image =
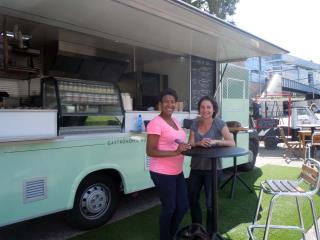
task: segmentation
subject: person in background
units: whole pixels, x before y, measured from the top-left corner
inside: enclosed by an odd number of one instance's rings
[[[147,144],[146,149],[147,155],[151,157],[150,162],[150,172],[151,178],[159,192],[161,204],[160,223],[160,240],[171,240],[175,234],[184,215],[188,209],[188,201],[187,188],[183,172],[183,165],[184,157],[181,153],[191,148],[189,144],[184,143],[186,136],[184,131],[179,124],[177,120],[172,117],[177,99],[177,95],[175,91],[171,89],[166,89],[161,93],[159,98],[160,114],[148,123],[147,128]]]
[[[198,103],[198,109],[200,116],[199,118],[194,120],[190,128],[189,143],[192,147],[202,147],[207,148],[213,146],[236,146],[232,135],[229,131],[224,121],[217,117],[218,107],[217,102],[208,96],[203,96]],[[189,179],[188,191],[192,222],[202,224],[202,211],[199,202],[200,193],[203,186],[205,191],[207,211],[207,230],[209,234],[212,234],[212,176],[211,167],[213,162],[209,159],[198,157],[192,157],[191,162],[191,169]]]

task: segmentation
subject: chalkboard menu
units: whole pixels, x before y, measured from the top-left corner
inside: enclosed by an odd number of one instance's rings
[[[192,56],[191,61],[191,110],[197,110],[197,105],[200,98],[206,95],[211,96],[213,96],[215,87],[216,69],[216,62],[211,60],[206,59]]]

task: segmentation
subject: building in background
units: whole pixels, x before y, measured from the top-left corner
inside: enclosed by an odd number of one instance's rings
[[[245,68],[249,69],[250,73],[250,81],[249,88],[251,112],[252,116],[269,117],[280,117],[288,114],[288,106],[289,94],[291,100],[295,101],[307,99],[320,99],[320,64],[315,63],[285,54],[279,54],[266,57],[261,57],[249,58],[243,63]]]
[[[294,95],[300,95],[304,96],[308,99],[316,98],[320,98],[320,64],[319,64],[289,55],[273,55],[268,57],[261,57],[249,58],[245,63],[245,67],[250,70],[250,93],[253,98],[262,94],[265,89],[268,82],[274,74],[278,74],[281,76],[282,84],[282,90],[284,91],[293,92]]]

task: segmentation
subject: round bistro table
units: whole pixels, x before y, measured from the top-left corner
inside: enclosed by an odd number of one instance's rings
[[[223,239],[222,235],[218,231],[218,184],[217,173],[218,159],[226,157],[235,157],[247,155],[250,152],[246,149],[235,147],[219,147],[215,146],[210,148],[203,148],[197,147],[183,152],[184,155],[189,156],[194,156],[206,158],[210,159],[212,162],[212,203],[213,211],[212,216],[213,224],[212,229],[213,231],[212,240],[219,239]]]

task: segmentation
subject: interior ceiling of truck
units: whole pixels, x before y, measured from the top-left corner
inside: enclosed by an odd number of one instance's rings
[[[2,0],[0,4],[0,12],[4,17],[8,15],[6,29],[11,29],[17,23],[24,33],[32,36],[32,42],[35,46],[41,42],[53,40],[70,40],[104,49],[112,48],[113,50],[131,55],[134,50],[138,59],[157,58],[167,58],[173,55],[177,56],[194,55],[222,62],[243,59],[250,57],[286,53],[286,50],[250,34],[222,21],[183,4],[179,1],[170,1],[120,0],[98,1],[100,0],[83,1],[71,0],[67,1],[35,0],[24,1],[12,0]],[[61,31],[61,29],[71,30],[74,34],[66,34],[70,31]],[[78,36],[77,32],[83,34]]]
[[[61,29],[57,27],[31,21],[26,21],[17,17],[6,16],[6,30],[10,32],[12,31],[15,25],[17,25],[23,34],[31,37],[30,43],[31,43],[30,47],[36,49],[41,49],[43,46],[50,45],[54,42],[61,41],[72,43],[81,46],[86,46],[93,49],[102,49],[110,51],[110,54],[105,54],[105,58],[114,58],[111,52],[119,53],[118,55],[121,56],[121,59],[119,57],[116,59],[132,62],[136,60],[136,64],[150,63],[151,62],[176,57],[176,55],[158,51],[134,46],[114,40],[107,39],[100,37],[93,37],[89,35],[73,31]],[[3,22],[4,15],[0,15],[0,22]],[[1,32],[4,27],[0,26]]]

